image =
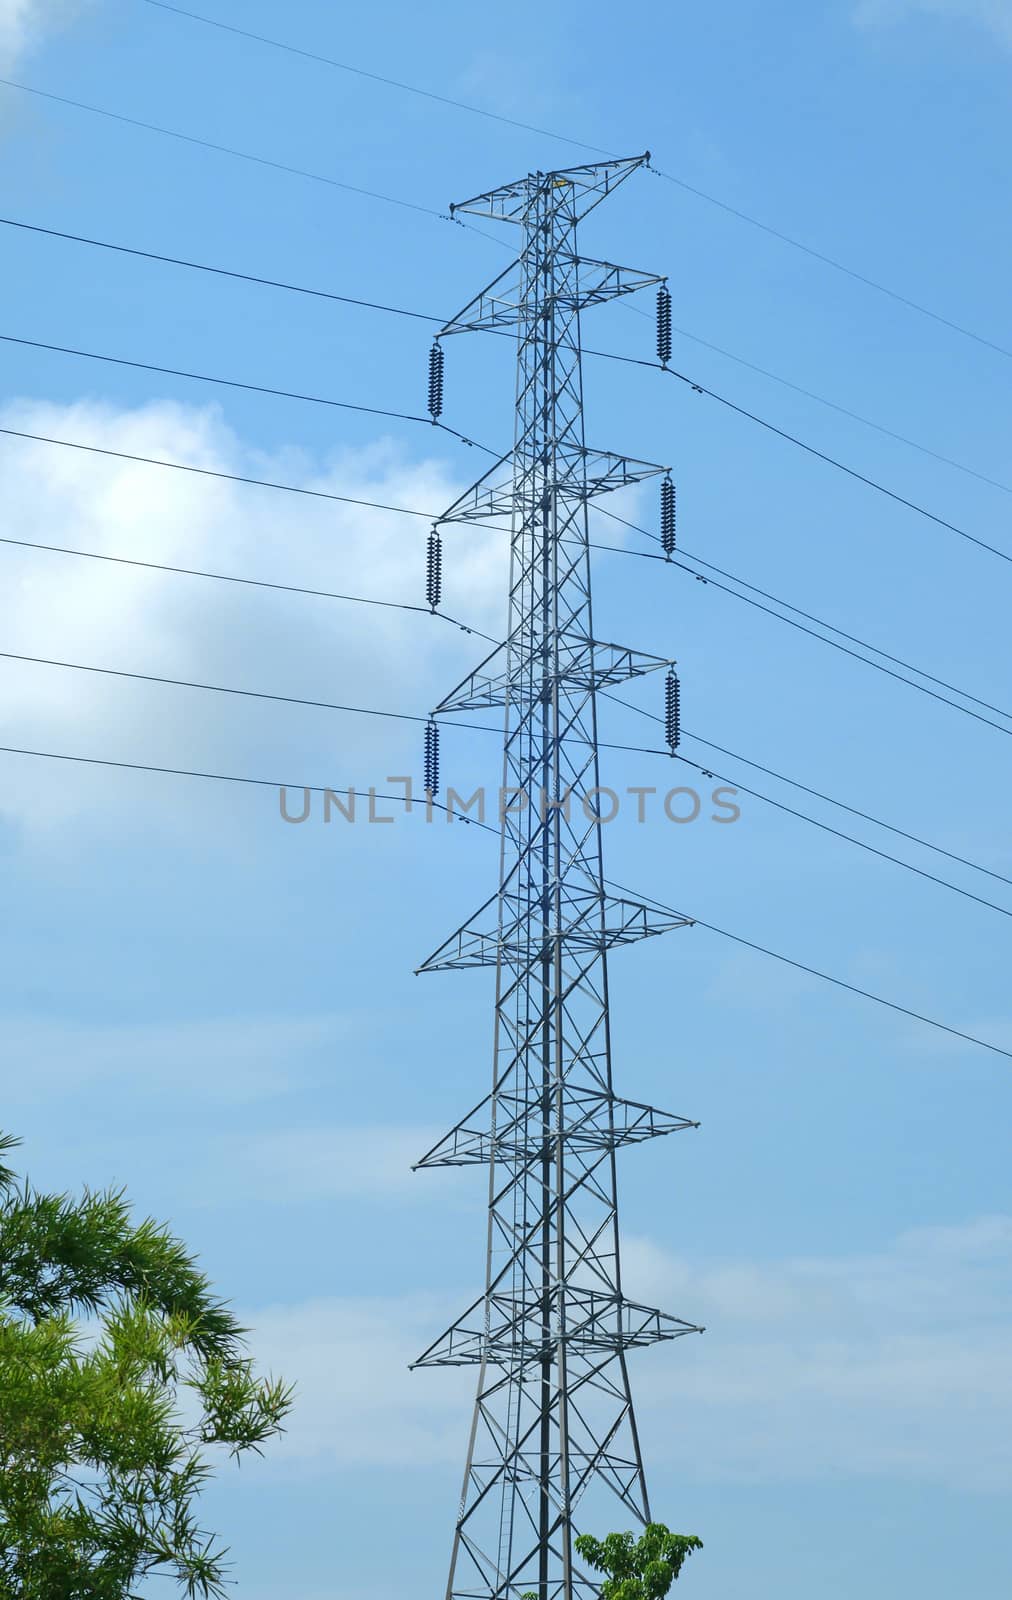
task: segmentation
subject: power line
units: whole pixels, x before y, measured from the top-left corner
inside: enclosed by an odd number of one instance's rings
[[[366,507],[433,521],[435,513],[285,483],[242,475],[65,440],[21,430],[0,427],[0,434],[118,459],[195,474],[204,477],[291,493],[318,499]],[[917,683],[825,636],[711,579],[703,580],[805,633],[957,710],[1003,733],[1012,732],[969,708],[961,706],[926,686]],[[592,541],[589,547],[613,553],[654,560],[677,566],[677,561],[668,562],[668,558]],[[604,515],[653,539],[649,531],[599,507]],[[500,534],[503,530],[490,524],[470,523],[471,527],[481,527]]]
[[[0,536],[0,544],[61,554],[178,575],[182,575],[281,592],[419,613],[449,623],[465,633],[473,635],[494,644],[499,641],[440,610],[433,611],[427,606],[348,594],[230,574],[96,552],[4,536]]]
[[[357,791],[329,786],[286,783],[282,781],[100,758],[72,755],[59,752],[33,750],[21,747],[0,746],[0,753],[122,770],[126,770],[276,789],[303,789],[309,792],[349,796]],[[691,924],[732,940],[770,958],[790,965],[832,984],[980,1047],[1012,1059],[1012,1052],[978,1037],[970,1035],[813,968],[694,917],[689,917]],[[454,811],[453,819],[495,834],[496,829]],[[374,799],[381,801],[405,804],[405,795],[375,794]],[[433,808],[446,812],[446,806],[434,799]],[[622,887],[609,881],[609,887]]]
[[[298,47],[167,3],[163,0],[146,0],[158,8],[280,50],[359,77],[506,125],[600,154],[610,153],[579,140],[418,87],[340,61],[334,58]]]
[[[431,614],[427,608],[409,603],[338,593],[144,561],[2,537],[1,543],[74,555],[172,573],[194,576],[335,600],[431,615],[490,643],[498,643],[493,637],[440,611]],[[374,714],[419,722],[427,718],[402,713],[375,711],[368,707],[338,705],[320,701],[257,692],[66,662],[2,652],[6,658],[159,683],[363,714]],[[885,822],[881,819],[849,805],[686,730],[686,736],[756,768],[785,783],[969,868],[1011,885],[1012,879]],[[662,723],[663,719],[641,707],[609,692],[607,697],[653,721]],[[762,799],[769,797],[748,789],[738,781],[699,766],[701,773],[714,776]],[[606,748],[667,756],[669,752],[611,743]],[[455,722],[451,725],[478,731],[498,731],[486,725]],[[792,813],[806,820],[815,821],[801,813]]]
[[[0,333],[0,341],[17,345],[168,376],[324,406],[419,423],[445,431],[469,446],[474,443],[457,430],[428,415],[408,413],[293,391],[136,360]]]
[[[157,571],[333,600],[401,610],[432,616],[494,645],[498,640],[442,611],[432,612],[424,606],[372,597],[366,597],[199,569],[195,569],[26,540],[0,535],[0,543],[16,547],[41,550]],[[960,864],[1012,886],[1012,879],[924,839],[750,759],[686,730],[687,737],[753,767],[797,789]],[[610,698],[655,722],[664,721],[643,708],[612,694]],[[477,724],[462,724],[473,728]]]
[[[497,113],[408,83],[383,76],[345,62],[184,9],[161,0],[145,0],[148,4],[197,22],[398,90],[440,103],[466,113],[515,127],[605,157],[616,158],[616,153],[586,141]],[[1008,358],[1012,358],[1011,350],[845,264],[836,258],[811,246],[673,174],[651,166],[654,175],[787,245],[841,274],[970,340]]]
[[[357,497],[352,497],[273,480],[268,480],[112,449],[0,426],[0,435],[72,449],[88,453],[197,475],[202,477],[264,488],[334,502],[381,510],[433,522],[438,521],[440,514]],[[662,560],[666,558],[597,542],[590,544],[592,548],[612,553]],[[501,534],[506,530],[493,524],[470,521],[467,526]],[[16,543],[21,541],[0,539],[0,542]],[[469,440],[482,450],[487,448]],[[73,555],[83,552],[67,551]]]
[[[788,785],[897,835],[917,845],[947,858],[961,865],[1012,886],[1012,878],[1002,874],[915,835],[865,811],[841,801],[740,754],[729,750],[686,729],[685,734],[697,743],[742,762]],[[631,707],[634,703],[622,701]]]
[[[17,547],[59,553],[87,559],[281,592],[419,613],[451,624],[460,630],[493,644],[499,642],[492,637],[442,611],[431,612],[427,607],[377,598],[359,596],[202,569],[195,569],[26,540],[0,535],[0,543]],[[755,768],[778,780],[964,866],[1012,886],[1012,879],[924,839],[774,770],[685,729],[686,735],[696,742]],[[633,702],[621,701],[630,708],[640,710]]]
[[[431,612],[427,607],[371,597],[358,596],[201,569],[195,569],[61,546],[0,536],[0,543],[17,547],[41,550],[111,563],[288,593],[395,609],[433,616],[492,644],[499,641],[442,611]],[[1012,879],[1005,876],[837,799],[685,729],[687,736],[704,745],[767,774],[797,789],[955,862],[1012,886]],[[662,720],[625,700],[619,702],[657,721]]]
[[[695,380],[669,366],[665,368],[658,368],[687,385],[695,392],[716,400],[726,407],[852,478],[983,550],[1011,563],[1012,555],[980,538],[895,491],[878,481],[809,444],[792,434],[703,385],[698,384]],[[657,366],[656,362],[643,364]]]
[[[7,334],[0,334],[0,341],[176,377],[290,399],[433,425],[431,417],[346,402],[223,377],[191,372],[149,362],[124,358]],[[1011,494],[1012,488],[832,402],[690,334],[684,336],[788,387],[970,476]],[[355,305],[438,324],[444,320],[404,308],[335,295],[330,297]],[[433,424],[470,446],[476,442],[459,431],[440,421]],[[182,261],[174,257],[152,256],[157,260],[192,266],[211,272],[221,272],[225,270]],[[275,283],[272,285],[308,294],[321,294],[325,292]],[[589,350],[585,353],[613,359],[624,359],[615,354]],[[248,275],[227,273],[259,283],[271,284],[272,280],[252,278]],[[64,238],[78,238],[79,242],[102,243],[70,235],[56,234]],[[125,250],[122,246],[110,245],[106,248]],[[13,223],[20,228],[29,224]],[[51,233],[55,230],[33,230]]]
[[[360,791],[326,785],[293,784],[259,778],[123,761],[14,747],[0,746],[0,752],[28,757],[63,761],[74,764],[92,765],[107,768],[202,779],[227,783],[284,790],[298,788],[311,793],[328,794],[345,797],[355,797]],[[464,814],[458,809],[452,812],[453,820],[494,833],[494,828]],[[404,794],[396,795],[373,793],[370,797],[376,801],[399,803],[409,810],[414,802],[407,800]],[[447,805],[434,798],[430,801],[427,796],[424,804],[445,813],[449,812]]]
[[[284,163],[170,128],[1,77],[0,84],[30,95],[218,153],[341,190],[369,198],[461,226],[499,245],[501,241],[468,223],[422,204],[349,183],[311,170]]]
[[[436,217],[441,220],[454,221],[487,239],[493,238],[483,231],[460,219],[410,201],[353,185],[304,169],[277,162],[269,158],[258,156],[175,130],[167,129],[159,125],[152,124],[114,112],[42,90],[10,80],[0,78],[0,83],[19,90],[98,115],[103,116],[186,142],[194,144],[242,159],[270,167],[288,174],[300,176],[351,192],[404,207]],[[780,436],[851,476],[887,495],[896,501],[916,511],[994,554],[1000,555],[1007,560],[1012,560],[1012,557],[921,507],[911,501],[862,474],[809,445],[792,435],[758,417],[713,391],[698,384],[692,379],[672,368],[668,367],[659,370],[669,371],[674,376],[689,384],[696,392],[704,393],[726,405],[743,415],[776,433]],[[678,330],[684,336],[694,340],[760,373],[765,376],[829,407],[925,454],[1006,492],[1012,492],[1012,488],[977,471],[901,435],[856,413],[783,378],[714,345],[684,330]],[[105,247],[164,261],[170,261],[174,264],[191,266],[199,270],[210,271],[229,276],[291,289],[297,292],[324,296],[325,292],[303,288],[257,277],[253,275],[229,272],[224,269],[205,267],[199,264],[159,255],[153,252],[127,251],[125,246],[104,245]],[[327,294],[327,298],[365,305],[370,305],[375,309],[394,311],[398,314],[422,318],[425,314],[408,311],[401,308],[383,307],[373,302],[355,301],[351,298]],[[87,240],[79,236],[61,233],[57,230],[37,228],[33,231],[49,233],[54,236],[75,239],[81,242],[102,245],[102,241]],[[610,352],[589,351],[585,353],[617,359],[633,359],[616,356]],[[10,222],[10,219],[0,219],[15,226],[30,227],[31,225]],[[161,4],[163,0],[148,0],[153,4]],[[163,9],[174,10],[179,9],[165,5]],[[641,362],[642,365],[656,365],[656,363]],[[497,239],[491,239],[496,244],[502,243]],[[196,16],[193,12],[180,14]],[[668,174],[658,173],[659,176],[668,177]],[[935,320],[943,321],[947,319],[936,317]],[[212,19],[198,18],[198,20],[207,21]],[[955,328],[955,324],[947,323],[948,326]],[[230,29],[240,33],[245,30]],[[681,182],[673,177],[670,181]],[[224,24],[213,24],[224,28]],[[936,314],[927,312],[925,314],[933,316]],[[872,280],[862,279],[869,284]],[[766,225],[756,223],[760,228]],[[989,343],[989,341],[982,340],[978,342]],[[277,41],[264,41],[272,44]],[[743,212],[734,214],[744,216]],[[850,275],[860,277],[859,273]],[[893,297],[903,299],[902,295]],[[974,339],[979,336],[970,334]],[[913,302],[905,301],[910,306]],[[745,218],[751,222],[755,219]],[[991,346],[997,350],[1001,347]],[[715,200],[715,204],[723,204]],[[370,73],[365,76],[375,76]],[[893,291],[883,291],[891,294]],[[425,320],[430,320],[426,315]],[[431,98],[443,98],[437,96]],[[698,193],[702,191],[692,191]],[[814,254],[818,252],[808,252]]]
[[[248,689],[128,670],[110,668],[1,650],[0,659],[145,683],[281,704],[425,725],[432,719],[425,715]],[[688,765],[782,811],[966,898],[1011,918],[1012,911],[973,893],[753,789],[726,775],[712,772],[685,757],[679,757]],[[600,742],[600,747],[670,758],[670,751]],[[657,722],[664,720],[608,691],[602,691],[609,699]],[[453,726],[494,733],[499,731],[487,724],[454,722]]]
[[[683,328],[673,325],[672,331],[682,337],[733,362],[738,365],[786,388],[921,454],[1002,492],[1012,495],[1012,485],[1007,484],[919,442],[804,386]]]
[[[439,514],[358,497],[352,497],[273,480],[269,480],[186,464],[53,437],[22,430],[0,427],[0,435],[72,449],[92,454],[194,474],[202,477],[264,488],[327,501],[354,505],[417,518],[431,523],[439,520]],[[655,560],[647,553],[627,550],[622,547],[593,542],[590,547],[615,554],[640,555]],[[493,524],[470,521],[467,526],[501,534],[506,530]],[[16,543],[21,541],[0,539],[0,542]],[[85,552],[67,551],[72,554],[89,554]],[[44,548],[60,549],[55,546],[40,546]],[[488,449],[473,441],[479,449]]]
[[[874,661],[834,639],[829,638],[791,617],[785,616],[747,594],[740,593],[715,579],[695,572],[693,568],[671,556],[659,556],[639,550],[624,550],[623,553],[639,558],[656,560],[682,571],[732,597],[795,629],[896,680],[1002,733],[1012,734],[1012,728],[1006,728],[966,706],[961,705],[923,684],[918,683],[878,661]],[[994,710],[1000,715],[1008,717],[1012,715],[969,693],[911,665],[899,662],[925,678],[950,688],[965,699]],[[599,513],[653,540],[657,537],[648,530],[601,507],[596,507]],[[847,639],[854,637],[813,616],[812,620]],[[810,615],[773,596],[767,597],[804,617]],[[864,647],[895,661],[900,660],[860,640],[855,640]],[[728,573],[734,583],[742,583],[745,588],[754,587]],[[714,571],[722,570],[713,566]],[[760,594],[766,591],[756,590]],[[705,566],[711,565],[700,561]],[[698,561],[697,557],[689,558]]]
[[[674,175],[651,167],[658,178],[671,183],[744,222],[771,236],[842,274],[947,328],[1007,358],[1012,358],[1012,351],[992,340],[936,312],[917,301],[846,265],[837,259],[808,245]]]
[[[245,689],[171,677],[103,667],[0,650],[1,659],[135,681],[317,709],[425,724],[430,720],[427,716],[395,711]]]
[[[730,595],[851,657],[933,699],[1005,735],[1012,735],[1012,728],[1006,727],[968,706],[964,706],[924,684],[918,683],[880,662],[874,661],[834,639],[822,635],[789,617],[784,616],[746,595],[738,593],[712,578],[707,578],[702,581]],[[671,557],[670,564],[698,577],[690,568]],[[967,694],[966,699],[977,700],[974,696]],[[998,713],[1007,716],[1005,712]]]
[[[694,553],[683,548],[681,554],[695,564],[728,578],[735,583],[816,624],[906,669],[983,707],[1011,719],[1012,713],[994,705],[882,649],[849,633],[758,587],[706,561]]]
[[[223,377],[203,374],[0,333],[0,341],[211,384],[295,400],[437,426],[465,444],[496,454],[459,431],[428,416],[406,413],[300,393]],[[653,362],[609,352],[586,350],[586,354],[652,368],[678,377],[699,393],[705,394],[861,482],[989,552],[1011,562],[1011,556],[800,440],[682,374]],[[603,514],[624,521],[606,510]]]
[[[866,842],[743,784],[737,779],[703,766],[678,752],[677,758],[706,777],[718,780],[732,789],[761,801],[787,814],[917,875],[947,890],[1008,917],[1012,917],[1012,909],[1004,907]],[[668,749],[627,746],[614,747],[670,759],[673,753]],[[664,720],[606,691],[600,691],[610,699],[660,722]]]
[[[716,399],[726,406],[815,456],[890,498],[987,551],[1007,561],[1012,561],[1012,556],[991,545],[882,485],[791,435],[713,391],[705,388],[686,376],[671,369],[661,367],[658,363],[622,355],[617,353],[593,350],[587,350],[583,353],[626,363],[650,367],[661,372],[667,371],[692,387],[696,392],[704,394]],[[9,341],[57,351],[82,357],[110,362],[116,364],[131,366],[196,380],[276,395],[321,404],[332,405],[379,414],[398,417],[405,420],[425,421],[432,425],[432,419],[410,414],[385,411],[338,401],[260,386],[229,379],[185,372],[148,363],[134,362],[115,357],[54,345],[46,345],[39,341],[16,339],[12,336],[0,335]],[[441,423],[435,424],[468,445],[475,447],[494,455],[496,452],[472,439],[461,432]],[[125,457],[126,459],[145,460],[150,464],[197,472],[205,470],[193,467],[184,467],[180,464],[138,457]],[[239,478],[233,480],[254,483],[259,483],[263,486],[288,489],[292,492],[310,494],[314,491],[276,484],[264,484],[262,480],[247,478]],[[604,509],[601,513],[653,538],[647,531]],[[89,449],[98,448],[76,444],[71,441],[48,439],[43,442],[63,445],[70,448]],[[43,436],[24,433],[17,436],[39,439]],[[233,477],[233,475],[208,473],[205,475],[214,476]],[[6,430],[0,429],[2,433],[17,434],[17,430]],[[376,307],[376,309],[393,310],[398,308],[386,307]],[[109,451],[99,452],[114,455],[120,453]],[[878,651],[877,653],[888,655],[887,652]],[[873,645],[866,648],[877,649]],[[921,674],[930,678],[931,674]],[[920,669],[910,668],[916,672]],[[218,271],[212,268],[207,270]],[[110,248],[122,248],[114,246]]]
[[[358,186],[313,171],[292,166],[188,134],[18,82],[0,77],[0,84],[28,94],[161,135],[326,185],[431,216],[441,220],[447,220],[443,213],[421,204]]]
[[[676,378],[695,392],[716,400],[722,405],[809,454],[898,503],[984,550],[1008,562],[1012,562],[1012,555],[990,544],[854,468],[831,456],[670,366],[662,366],[656,361],[604,351],[586,349],[585,354],[649,368]]]
[[[430,714],[422,714],[259,691],[195,680],[189,680],[122,669],[118,669],[0,650],[0,659],[107,677],[248,699],[424,725],[436,719]],[[669,751],[601,741],[599,747],[632,753],[669,756]],[[455,720],[444,725],[471,731],[499,734],[501,730],[490,724]],[[587,740],[576,740],[586,745]],[[470,633],[478,630],[464,629]]]
[[[898,828],[867,812],[850,805],[737,753],[729,750],[685,728],[684,736],[767,774],[775,779],[860,818],[926,849],[1011,886],[1012,879],[902,829]],[[737,779],[721,774],[690,760],[678,751],[678,758],[697,768],[704,776],[716,778],[760,799],[818,827],[828,826],[804,813],[794,811],[761,792],[751,790]],[[603,695],[614,702],[656,723],[664,725],[664,718],[610,691],[601,690]],[[834,829],[827,828],[839,837],[868,849],[874,849]],[[649,753],[671,757],[671,750],[643,750],[638,753]],[[876,854],[885,854],[886,858],[902,866],[910,865],[898,858],[876,850]],[[964,892],[947,881],[936,878],[932,880],[958,892]],[[909,870],[920,871],[915,866]]]
[[[425,607],[403,602],[346,594],[199,569],[194,569],[6,537],[0,537],[0,543],[182,575],[334,600],[402,610],[435,617],[493,644],[497,641],[475,628],[441,611],[432,613]],[[686,730],[687,735],[696,741],[766,773],[776,779],[861,818],[933,852],[1004,883],[1012,885],[1012,879],[924,839],[750,759]],[[611,695],[616,701],[658,722],[662,720],[634,704]],[[463,724],[476,729],[477,724]]]
[[[117,669],[9,651],[0,651],[0,659],[107,677],[248,699],[424,725],[435,719],[432,715],[328,701],[190,680],[123,669]],[[668,751],[601,741],[599,747],[634,753],[669,756]],[[486,733],[499,734],[501,730],[490,724],[455,720],[447,726]],[[587,740],[576,740],[586,745]],[[464,629],[470,633],[478,630]]]
[[[1012,1059],[1012,1051],[947,1025],[918,1012],[791,958],[726,930],[704,922],[699,919],[693,919],[694,924],[735,942],[756,952],[824,981],[965,1041]]]
[[[0,216],[0,224],[52,237],[202,272],[441,325],[445,318],[398,306],[358,298],[156,252],[144,250]],[[1010,561],[1012,557],[839,461],[674,369],[661,367],[657,362],[609,351],[585,348],[584,354],[604,359],[654,368],[680,378],[696,392],[715,399],[736,412],[917,513]],[[754,370],[954,468],[1006,492],[1012,492],[1007,485],[874,422],[763,369],[684,330],[676,331]]]
[[[432,521],[432,514],[417,510],[325,491],[185,464],[42,435],[22,430],[0,427],[0,434],[77,450],[88,453],[189,473],[208,478],[267,488],[317,499],[378,509]]]
[[[86,245],[118,253],[290,292],[442,325],[446,318],[317,288],[195,261],[191,259],[155,252],[1,216],[0,224],[54,238]]]
[[[445,322],[445,317],[240,271],[202,263],[186,258],[145,250],[0,216],[0,224],[50,237],[250,283],[440,325]],[[923,454],[1002,491],[1012,493],[1012,487],[841,405],[682,328],[675,328],[678,334],[743,366]],[[630,359],[611,352],[588,351],[584,353],[608,359]]]
[[[894,1011],[970,1043],[1012,1059],[1012,1051],[947,1025],[916,1011],[770,949],[734,933],[690,916],[691,924],[726,938],[751,950],[813,976]],[[607,879],[609,886],[625,894],[631,892]],[[657,909],[668,910],[655,902]]]

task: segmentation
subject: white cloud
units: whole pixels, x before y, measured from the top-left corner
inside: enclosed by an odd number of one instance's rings
[[[81,0],[0,0],[0,70],[7,73],[20,63],[21,58],[34,47],[47,32],[66,25],[80,9]]]
[[[116,1025],[59,1022],[46,1019],[9,1017],[0,1021],[0,1057],[8,1067],[5,1097],[8,1105],[34,1105],[57,1098],[64,1104],[78,1097],[93,1105],[96,1091],[124,1081],[148,1094],[166,1092],[174,1098],[189,1094],[220,1103],[239,1104],[287,1093],[301,1065],[332,1049],[346,1031],[346,1025],[334,1016],[227,1018],[194,1021]]]
[[[474,1376],[467,1368],[456,1372],[409,1371],[409,1366],[448,1322],[454,1311],[433,1297],[385,1299],[328,1299],[240,1314],[244,1324],[252,1328],[250,1343],[259,1366],[297,1383],[297,1400],[285,1437],[268,1458],[282,1465],[301,1460],[321,1467],[418,1466],[458,1460],[465,1442],[468,1397]]]
[[[423,615],[263,591],[7,546],[3,553],[8,608],[2,648],[29,655],[333,701],[426,712],[433,699],[480,659],[487,646]],[[283,494],[17,439],[0,442],[7,527],[17,538],[416,604],[422,599],[426,522],[386,512]],[[240,699],[6,661],[0,663],[0,705],[8,745],[334,785],[367,784],[404,769],[405,751],[417,754],[418,730],[412,725]],[[409,460],[389,442],[337,454],[323,465],[290,448],[269,456],[245,448],[214,409],[157,402],[129,410],[84,401],[71,405],[13,403],[1,414],[4,427],[230,472],[297,483],[336,494],[438,511],[464,486],[439,459]],[[202,803],[173,783],[5,757],[0,812],[25,827],[54,829],[84,814],[118,825],[139,805],[194,812]],[[446,606],[488,633],[500,628],[506,540],[493,534],[461,529],[446,534]]]
[[[414,1174],[411,1166],[434,1145],[443,1130],[427,1126],[367,1125],[334,1125],[272,1130],[269,1134],[236,1136],[215,1149],[212,1168],[219,1184],[226,1183],[230,1194],[239,1186],[260,1193],[268,1183],[287,1201],[357,1196],[423,1200],[437,1192],[439,1174]]]
[[[29,656],[311,699],[422,714],[488,652],[486,640],[423,614],[274,592],[6,545],[2,552],[7,609],[0,649]],[[0,463],[5,485],[5,532],[22,540],[418,605],[423,601],[427,521],[367,507],[297,496],[17,438],[0,437]],[[387,774],[420,770],[420,726],[0,659],[0,704],[5,746],[277,779],[295,786],[288,809],[298,816],[301,783],[380,788]],[[128,409],[86,399],[69,405],[16,401],[0,410],[0,426],[232,474],[290,483],[331,494],[437,513],[455,498],[480,465],[471,455],[455,469],[443,459],[410,455],[388,440],[335,452],[322,462],[293,447],[263,453],[247,446],[225,423],[219,409],[158,401]],[[60,831],[71,848],[80,823],[116,835],[134,826],[193,837],[205,817],[254,815],[236,803],[236,789],[9,756],[0,757],[0,815],[54,850]],[[508,551],[506,535],[460,526],[444,530],[444,609],[492,638],[502,632]]]
[[[663,1451],[676,1415],[678,1448],[689,1451],[703,1472],[715,1478],[776,1479],[840,1475],[892,1475],[973,1490],[1006,1491],[1012,1484],[1006,1441],[1012,1424],[1012,1362],[1008,1354],[1012,1324],[1012,1217],[987,1217],[963,1226],[916,1230],[901,1236],[879,1254],[755,1264],[716,1264],[705,1269],[671,1258],[646,1241],[630,1241],[624,1265],[628,1292],[707,1326],[704,1339],[683,1341],[662,1371],[645,1369],[646,1431]]]
[[[861,0],[855,12],[855,20],[861,25],[874,26],[897,24],[917,15],[934,17],[957,22],[966,22],[982,27],[993,34],[1008,46],[1012,47],[1012,0]]]
[[[1012,1216],[905,1233],[877,1254],[768,1262],[717,1262],[704,1267],[675,1259],[647,1241],[631,1240],[624,1258],[628,1294],[707,1325],[707,1332],[649,1352],[633,1363],[633,1382],[649,1458],[693,1461],[693,1471],[712,1479],[801,1481],[818,1476],[885,1476],[945,1484],[966,1491],[1007,1492],[1012,1482],[1007,1442],[1012,1426],[1012,1292]],[[298,1382],[300,1397],[284,1453],[289,1463],[418,1465],[460,1457],[474,1374],[446,1386],[434,1372],[407,1373],[406,1366],[466,1302],[407,1298],[330,1300],[246,1314],[257,1356]]]

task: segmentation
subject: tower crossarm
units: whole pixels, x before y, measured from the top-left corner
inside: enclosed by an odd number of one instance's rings
[[[552,693],[556,687],[562,695],[612,687],[653,672],[664,670],[675,664],[671,659],[617,644],[591,640],[575,628],[569,633],[560,632],[558,671],[544,673],[538,653],[526,647],[522,637],[498,646],[432,710],[434,718],[448,713],[503,707],[519,700],[517,663],[528,677],[534,668],[538,672],[537,689],[539,698]]]
[[[577,286],[562,290],[556,298],[556,304],[580,310],[663,283],[666,279],[661,275],[581,256],[576,258]]]
[[[463,213],[524,225],[529,221],[532,198],[542,189],[565,191],[566,206],[573,222],[580,220],[640,167],[649,163],[650,155],[649,151],[635,157],[614,159],[545,173],[538,172],[450,206],[451,215]]]
[[[546,305],[546,310],[581,310],[663,283],[663,276],[637,269],[573,254],[564,259],[567,269],[558,288]],[[439,329],[438,339],[465,332],[497,332],[520,326],[525,314],[519,263],[513,262]]]
[[[497,1292],[476,1303],[413,1363],[414,1367],[471,1365],[483,1363],[537,1365],[547,1356],[554,1358],[560,1345],[580,1354],[619,1353],[704,1330],[667,1313],[628,1300],[620,1294],[566,1286],[567,1325],[544,1327],[541,1295]]]
[[[556,450],[551,477],[542,477],[538,485],[536,510],[543,509],[545,503],[558,506],[560,513],[577,509],[596,496],[632,486],[653,477],[664,475],[670,467],[606,450],[593,448],[571,441],[562,441]],[[522,453],[514,450],[499,460],[440,515],[437,525],[486,521],[515,514],[517,477],[532,473]]]
[[[652,477],[668,473],[669,467],[647,462],[605,450],[584,449],[582,467],[586,475],[586,494],[594,496],[630,486]],[[567,482],[564,476],[557,487],[566,490]]]
[[[525,1096],[513,1102],[500,1090],[497,1107],[498,1121],[492,1128],[492,1094],[488,1095],[415,1164],[415,1170],[453,1166],[486,1165],[493,1161],[504,1163],[523,1163],[542,1158],[544,1141],[532,1145],[530,1137],[531,1104]],[[698,1123],[654,1107],[592,1090],[583,1090],[568,1097],[564,1127],[549,1133],[550,1144],[560,1139],[573,1150],[606,1152],[679,1131],[698,1128]]]
[[[513,964],[525,972],[534,961],[555,958],[557,948],[570,952],[598,952],[691,925],[693,919],[672,911],[605,893],[581,895],[571,890],[562,919],[541,928],[533,943],[525,915],[515,913],[504,925],[495,920],[495,901],[487,901],[469,922],[462,925],[416,969],[416,974]]]
[[[495,331],[516,327],[522,314],[521,305],[522,295],[520,265],[518,261],[513,261],[457,313],[447,321],[439,331],[438,338],[462,332]]]

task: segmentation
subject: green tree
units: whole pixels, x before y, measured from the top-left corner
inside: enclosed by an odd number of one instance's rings
[[[601,1600],[663,1600],[680,1573],[684,1563],[693,1550],[702,1549],[702,1542],[696,1537],[672,1533],[663,1523],[649,1523],[638,1540],[632,1532],[610,1534],[603,1541],[585,1533],[576,1537],[575,1546],[577,1552],[593,1569],[606,1575],[600,1591]]]
[[[147,1576],[169,1576],[188,1597],[222,1596],[224,1549],[197,1524],[194,1504],[211,1471],[214,1446],[237,1458],[280,1433],[292,1391],[280,1381],[258,1377],[245,1351],[244,1332],[179,1242],[151,1219],[135,1224],[121,1192],[84,1192],[80,1199],[36,1192],[1,1163],[18,1141],[0,1134],[0,1595],[25,1600],[133,1600]]]

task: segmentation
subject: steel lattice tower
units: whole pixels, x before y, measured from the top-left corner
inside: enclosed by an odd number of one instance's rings
[[[612,1081],[607,965],[609,948],[684,925],[686,918],[610,893],[603,871],[600,821],[593,815],[599,788],[596,691],[671,663],[593,638],[588,511],[591,498],[661,472],[663,468],[585,446],[580,333],[580,310],[663,281],[656,276],[577,256],[576,223],[649,158],[644,156],[530,176],[455,207],[456,211],[516,224],[524,242],[518,259],[440,332],[516,330],[517,378],[515,447],[446,511],[440,523],[511,518],[508,636],[433,712],[433,716],[505,707],[503,786],[518,798],[502,819],[499,888],[419,971],[494,966],[497,980],[492,1091],[418,1164],[424,1168],[484,1163],[490,1170],[485,1292],[415,1363],[424,1366],[475,1364],[478,1387],[447,1589],[448,1600],[511,1600],[532,1589],[540,1600],[585,1600],[598,1589],[574,1559],[573,1538],[579,1524],[601,1533],[650,1515],[627,1369],[628,1350],[697,1330],[689,1323],[629,1301],[622,1294],[616,1197],[616,1150],[694,1123],[615,1096]],[[442,355],[433,363],[441,399]]]

